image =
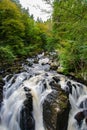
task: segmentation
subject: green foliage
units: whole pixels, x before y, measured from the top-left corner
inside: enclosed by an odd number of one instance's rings
[[[55,40],[52,35],[52,22],[50,18],[48,21],[47,19],[47,21],[43,23],[39,22],[38,25],[40,32],[39,30],[39,34],[41,38],[42,43],[41,46],[45,51],[53,51],[54,49],[55,44],[54,46],[54,40]]]
[[[41,21],[35,22],[32,16],[29,15],[28,8],[27,10],[21,7],[19,3],[19,0],[2,0],[0,3],[0,55],[0,60],[4,59],[3,60],[3,62],[11,62],[15,60],[17,58],[22,58],[26,56],[26,57],[30,55],[36,54],[44,49],[46,44],[45,44],[47,40],[48,32],[48,23],[44,23]]]
[[[87,55],[86,57],[87,51],[87,25],[86,27],[87,21],[87,6],[86,1],[76,0],[66,0],[68,1],[62,0],[63,1],[54,0],[53,11],[53,34],[55,38],[56,43],[58,48],[60,59],[60,63],[61,63],[63,67],[65,72],[67,73],[72,72],[76,73],[78,76],[78,74],[83,72],[84,74],[87,67]]]
[[[66,73],[70,72],[74,72],[77,71],[77,70],[79,66],[78,61],[79,63],[78,51],[78,47],[76,45],[76,43],[71,42],[67,41],[63,41],[65,42],[61,44],[64,44],[64,48],[61,47],[59,51],[60,52],[59,57],[60,55],[60,63],[64,69],[65,74]],[[76,48],[77,47],[77,51]]]
[[[55,43],[55,39],[52,37],[47,37],[47,42],[45,46],[45,49],[49,52],[56,50],[55,49],[55,45],[56,47]]]
[[[7,47],[0,47],[0,61],[3,62],[12,62],[15,58],[15,57],[11,50],[9,46],[5,46]]]

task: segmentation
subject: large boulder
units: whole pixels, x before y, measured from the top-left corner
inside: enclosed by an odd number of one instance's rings
[[[3,90],[4,82],[2,78],[2,76],[0,76],[0,106],[1,108],[1,103],[3,99]]]
[[[35,130],[35,121],[32,114],[33,109],[32,102],[32,95],[30,94],[30,90],[29,89],[25,87],[24,89],[26,94],[26,98],[27,97],[25,101],[24,102],[24,106],[22,108],[21,113],[20,124],[21,130]]]
[[[68,94],[63,91],[60,86],[61,85],[56,84],[55,82],[51,82],[50,85],[52,86],[53,92],[49,95],[47,97],[43,105],[43,113],[44,123],[47,129],[48,130],[67,130],[68,118],[70,107],[68,99]]]

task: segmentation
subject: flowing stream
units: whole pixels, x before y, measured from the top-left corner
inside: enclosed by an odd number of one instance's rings
[[[82,84],[68,79],[65,81],[65,79],[63,80],[61,80],[61,86],[63,90],[64,88],[64,90],[69,92],[69,100],[71,107],[70,113],[69,113],[68,128],[66,129],[71,130],[87,130],[87,88],[86,86]]]
[[[53,77],[57,76],[59,79],[58,85],[59,84],[60,84],[62,89],[63,89],[69,93],[69,100],[71,105],[71,109],[69,114],[68,129],[69,130],[87,130],[87,87],[77,82],[73,81],[62,75],[56,73],[56,71],[52,71],[50,70],[49,59],[42,54],[43,55],[38,55],[38,63],[34,63],[34,59],[27,59],[28,62],[31,63],[31,66],[25,65],[23,65],[25,71],[18,74],[14,74],[12,77],[9,75],[4,78],[5,84],[3,88],[3,101],[1,105],[0,112],[0,130],[47,130],[46,126],[44,126],[43,115],[43,105],[44,101],[47,97],[50,94],[54,91],[56,91],[51,88],[50,82],[53,81]],[[31,116],[27,117],[27,114]],[[26,105],[27,107],[27,108],[25,107]]]

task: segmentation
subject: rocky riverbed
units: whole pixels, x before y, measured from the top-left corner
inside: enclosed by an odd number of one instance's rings
[[[67,130],[69,113],[71,107],[69,101],[69,93],[71,92],[72,86],[70,80],[74,79],[75,81],[75,78],[71,76],[67,77],[62,75],[63,74],[58,74],[60,76],[55,76],[57,75],[57,70],[59,65],[56,60],[56,55],[51,55],[45,56],[44,53],[41,54],[32,58],[28,58],[27,60],[21,61],[20,62],[16,61],[12,66],[7,66],[5,70],[3,66],[3,68],[0,72],[1,73],[0,80],[0,105],[3,99],[3,90],[4,82],[3,77],[5,77],[7,75],[6,82],[8,82],[14,74],[24,73],[25,77],[22,82],[33,75],[39,75],[44,69],[46,78],[49,77],[48,72],[54,73],[54,77],[53,75],[51,81],[49,81],[49,85],[50,85],[53,92],[48,95],[47,94],[47,98],[45,98],[43,105],[43,116],[44,126],[45,126],[47,130]],[[26,128],[30,130],[30,129],[33,130],[35,129],[35,121],[33,118],[32,113],[33,109],[32,96],[30,92],[30,90],[25,87],[24,86],[24,91],[25,89],[27,99],[24,102],[24,106],[21,112],[20,124],[21,130],[26,130]],[[12,84],[16,84],[16,78],[13,78],[11,85]],[[46,89],[47,84],[44,81],[44,88]],[[30,76],[26,77],[26,73],[30,74],[28,75]],[[61,83],[61,80],[62,82],[64,78],[64,83]],[[63,77],[63,79],[60,78]],[[14,85],[12,86],[16,87]],[[26,121],[25,119],[26,116]],[[55,60],[54,58],[55,56]],[[64,85],[64,89],[63,87]],[[56,72],[56,75],[55,74]],[[69,87],[66,87],[67,86]],[[65,89],[66,88],[68,89]]]

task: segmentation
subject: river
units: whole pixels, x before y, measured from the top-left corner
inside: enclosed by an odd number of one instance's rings
[[[42,54],[37,56],[38,62],[36,63],[34,62],[34,58],[30,58],[26,60],[30,63],[31,63],[31,67],[30,65],[23,64],[24,71],[20,73],[16,74],[15,74],[10,78],[9,79],[10,75],[8,75],[3,79],[5,83],[3,87],[3,102],[1,103],[0,114],[0,130],[48,130],[46,126],[45,124],[44,126],[43,113],[43,104],[48,95],[52,94],[50,93],[55,93],[56,90],[52,89],[52,86],[49,84],[53,81],[60,85],[63,90],[69,94],[69,100],[71,107],[69,114],[67,130],[87,130],[87,90],[86,86],[82,84],[72,80],[65,76],[57,73],[57,72],[50,69],[50,59]],[[53,77],[58,77],[59,81],[55,81]]]

